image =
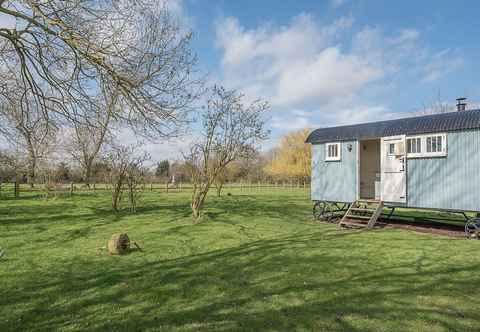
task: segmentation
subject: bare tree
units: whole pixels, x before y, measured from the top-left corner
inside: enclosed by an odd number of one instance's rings
[[[0,186],[3,181],[10,181],[14,180],[17,175],[18,171],[18,161],[13,154],[8,151],[4,151],[0,150]]]
[[[15,27],[0,27],[0,71],[19,73],[24,91],[29,91],[32,97],[28,101],[22,96],[22,105],[28,111],[34,107],[47,117],[49,113],[60,113],[73,122],[77,119],[76,108],[82,104],[87,106],[102,87],[118,93],[118,117],[144,135],[151,136],[168,135],[175,131],[176,125],[184,119],[182,115],[196,97],[199,80],[193,77],[192,69],[197,60],[190,50],[191,33],[184,31],[162,2],[141,0],[135,1],[119,0],[90,1],[76,0],[72,1],[56,0],[0,0],[0,13],[16,20]]]
[[[442,99],[440,91],[438,91],[436,99],[434,100],[429,104],[428,105],[424,103],[422,110],[419,113],[419,115],[427,115],[436,114],[447,113],[455,111],[455,105],[444,101]]]
[[[109,168],[108,179],[111,186],[112,194],[112,209],[117,212],[120,208],[124,192],[127,190],[128,194],[128,202],[131,212],[136,212],[138,198],[140,195],[146,171],[144,163],[151,158],[146,153],[140,154],[137,151],[139,147],[135,145],[129,146],[120,146],[112,145],[106,159]]]
[[[57,128],[51,118],[44,117],[40,110],[35,108],[29,110],[23,106],[18,94],[29,95],[28,91],[17,90],[20,86],[17,84],[10,85],[0,84],[0,134],[2,134],[11,142],[15,142],[25,153],[27,161],[27,180],[31,187],[33,187],[37,168],[39,160],[44,157],[48,153],[54,142]],[[17,82],[19,81],[11,81],[9,83]]]
[[[118,95],[115,91],[111,96],[104,91],[97,99],[96,103],[90,104],[90,109],[81,113],[83,118],[71,122],[73,130],[67,149],[70,154],[73,158],[81,167],[83,171],[83,180],[87,187],[90,187],[94,163],[97,159],[101,150],[105,143],[112,140],[111,124],[115,120],[115,116],[117,105]]]
[[[149,159],[149,155],[143,154],[145,155],[138,156],[134,159],[132,161],[127,169],[127,177],[126,179],[128,195],[128,199],[130,210],[133,214],[137,212],[137,207],[138,201],[142,194],[145,187],[146,179],[148,174],[148,170],[144,166],[145,161]]]
[[[201,138],[191,147],[190,151],[185,157],[187,166],[190,172],[193,184],[193,190],[191,204],[193,218],[197,221],[201,215],[201,211],[208,193],[216,178],[221,175],[230,163],[241,158],[247,158],[255,153],[256,147],[259,141],[267,137],[269,132],[265,130],[264,114],[269,108],[268,103],[260,100],[254,101],[248,104],[244,104],[244,96],[233,90],[229,91],[221,87],[214,86],[209,92],[207,103],[201,112],[202,128]]]

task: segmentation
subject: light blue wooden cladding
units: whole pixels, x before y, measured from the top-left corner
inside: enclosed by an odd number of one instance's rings
[[[325,161],[326,153],[325,144],[314,144],[312,147],[312,173],[311,194],[312,200],[322,200],[344,202],[351,202],[357,199],[357,142],[355,141],[341,142],[341,161]],[[348,148],[350,144],[352,148],[350,152]]]
[[[455,210],[480,211],[480,130],[466,130],[466,131],[447,132],[447,157],[439,157],[407,158],[407,207],[416,208]],[[313,200],[322,200],[344,202],[351,202],[357,199],[358,182],[357,157],[358,142],[354,141],[342,142],[341,161],[325,161],[326,153],[325,144],[313,144],[312,149],[312,179],[311,196]],[[348,151],[349,144],[353,148]]]
[[[467,131],[451,132],[447,134],[447,157],[427,158],[411,158],[407,160],[407,203],[409,207],[441,209],[480,211],[480,130],[475,130]]]

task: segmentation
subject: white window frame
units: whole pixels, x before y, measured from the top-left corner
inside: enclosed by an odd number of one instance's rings
[[[446,157],[448,153],[447,148],[447,133],[436,133],[434,134],[429,134],[413,136],[409,136],[406,138],[407,156],[409,158],[417,158],[440,157]],[[434,137],[441,137],[442,145],[442,150],[434,152],[427,152],[427,139]],[[414,153],[408,152],[408,143],[410,139],[420,139],[421,143],[421,152]]]
[[[424,141],[425,141],[423,136],[410,136],[406,138],[406,149],[407,157],[412,158],[417,158],[424,157],[424,153],[426,152],[425,147]],[[416,140],[416,146],[418,142],[418,140],[420,140],[420,152],[413,152],[409,152],[409,140]],[[418,151],[418,147],[417,150]]]
[[[341,161],[342,148],[342,144],[340,142],[337,142],[333,143],[326,143],[325,146],[325,161]],[[337,156],[329,156],[329,147],[331,146],[336,146],[337,148],[337,152],[338,152]]]

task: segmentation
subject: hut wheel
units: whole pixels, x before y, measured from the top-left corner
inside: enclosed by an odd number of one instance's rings
[[[325,210],[326,204],[326,202],[322,201],[318,201],[320,202],[316,202],[313,208],[313,215],[315,220],[321,220],[322,218],[322,216]]]
[[[321,217],[321,220],[331,223],[335,223],[338,216],[336,212],[339,210],[332,204],[326,203],[325,206],[325,208]]]
[[[468,239],[480,239],[480,218],[471,218],[465,225],[465,233]]]

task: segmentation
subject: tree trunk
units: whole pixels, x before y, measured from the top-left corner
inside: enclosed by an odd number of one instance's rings
[[[36,169],[36,157],[34,151],[33,153],[33,149],[29,148],[28,151],[27,179],[27,183],[29,184],[31,188],[34,188],[34,184]]]
[[[119,203],[121,196],[122,193],[123,179],[122,179],[117,182],[118,183],[113,183],[112,186],[112,209],[116,212],[118,212],[119,208]]]
[[[135,195],[136,185],[133,178],[131,178],[127,180],[129,193],[130,211],[133,213],[136,213],[136,199]]]
[[[14,184],[14,198],[19,198],[20,194],[19,193],[19,185],[18,180],[16,177]]]
[[[221,193],[223,188],[223,183],[220,183],[216,184],[216,187],[217,197],[221,197]]]
[[[84,173],[84,182],[87,188],[90,188],[91,177],[92,171],[93,160],[87,160],[85,163],[84,168],[85,166]]]
[[[192,212],[192,216],[194,220],[194,222],[198,222],[201,216],[201,214],[206,196],[208,192],[208,188],[203,190],[193,195],[191,204]]]

